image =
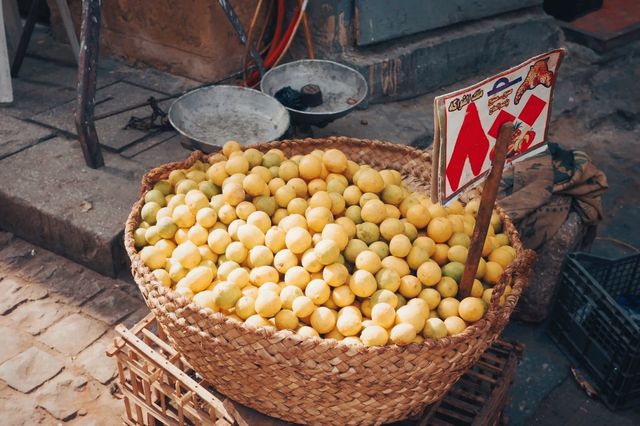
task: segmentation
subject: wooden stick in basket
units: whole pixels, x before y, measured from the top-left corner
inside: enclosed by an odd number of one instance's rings
[[[479,208],[474,229],[471,243],[460,284],[460,288],[459,292],[460,298],[464,298],[470,295],[484,244],[487,234],[501,179],[506,158],[507,148],[513,132],[513,123],[509,122],[503,124],[500,128],[499,134],[494,149],[494,156],[491,170],[484,184]]]

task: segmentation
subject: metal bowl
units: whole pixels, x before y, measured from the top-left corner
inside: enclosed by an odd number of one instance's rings
[[[174,101],[169,110],[168,116],[170,122],[178,132],[195,141],[210,145],[222,145],[227,141],[233,139],[242,144],[250,144],[274,140],[282,137],[289,127],[290,120],[288,111],[275,99],[257,90],[236,86],[213,85],[197,89],[186,94]]]
[[[325,124],[343,116],[347,114],[365,99],[368,89],[366,80],[357,70],[333,61],[323,60],[300,60],[278,66],[265,73],[260,83],[261,91],[273,97],[276,92],[287,86],[297,90],[308,84],[317,84],[322,91],[323,103],[304,111],[288,108],[293,122],[303,124]]]

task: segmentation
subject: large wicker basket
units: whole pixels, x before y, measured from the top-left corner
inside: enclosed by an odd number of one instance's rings
[[[437,340],[427,339],[423,343],[404,346],[364,347],[349,346],[332,339],[303,338],[288,331],[252,328],[218,313],[198,307],[159,283],[141,260],[134,246],[133,232],[140,220],[142,197],[134,206],[126,224],[125,245],[131,260],[133,275],[141,290],[148,305],[167,332],[172,342],[194,369],[226,396],[271,416],[302,424],[380,424],[400,420],[420,412],[425,405],[439,400],[498,336],[506,324],[527,281],[535,255],[523,248],[516,230],[506,214],[500,210],[505,229],[517,253],[515,261],[507,269],[494,290],[491,304],[485,317],[458,335]],[[393,168],[399,170],[411,188],[429,192],[431,159],[428,153],[401,145],[342,137],[333,138],[277,141],[254,146],[262,152],[277,147],[289,155],[309,153],[315,149],[339,148],[354,161],[380,168]],[[152,170],[142,180],[142,195],[157,181],[167,177],[171,170],[190,167],[197,159],[208,159],[203,153],[195,152],[186,161],[167,164]],[[512,291],[506,298],[506,303],[500,305],[498,300],[506,284],[512,285]]]

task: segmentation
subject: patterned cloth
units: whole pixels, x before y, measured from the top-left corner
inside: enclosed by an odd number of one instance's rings
[[[504,172],[498,196],[499,204],[506,210],[519,230],[523,243],[527,248],[536,249],[555,234],[564,222],[571,210],[576,211],[585,225],[596,225],[602,218],[602,195],[608,187],[607,178],[591,161],[587,154],[578,150],[567,150],[554,143],[549,143],[547,152],[518,163]]]

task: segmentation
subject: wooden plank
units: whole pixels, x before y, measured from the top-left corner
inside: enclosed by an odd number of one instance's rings
[[[7,49],[7,43],[5,29],[5,20],[3,11],[4,7],[0,7],[0,103],[8,103],[13,102],[13,93],[11,77],[9,57]],[[0,0],[4,4],[5,0]]]
[[[2,12],[4,16],[4,20],[7,42],[7,47],[10,57],[13,57],[18,47],[22,31],[22,24],[18,6],[17,0],[0,0],[2,4]]]
[[[79,54],[79,45],[77,36],[75,32],[75,28],[72,19],[70,10],[68,5],[67,0],[56,0],[56,1],[66,34],[74,55],[76,62],[78,62]]]
[[[386,0],[355,0],[356,19],[356,44],[362,46],[371,44],[467,21],[478,19],[523,8],[542,4],[543,0],[450,0],[446,1],[434,0],[397,0],[393,2]]]

